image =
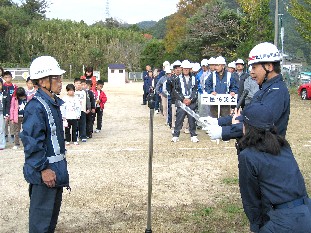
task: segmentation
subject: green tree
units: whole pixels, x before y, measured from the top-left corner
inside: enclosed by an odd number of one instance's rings
[[[187,45],[187,49],[190,56],[192,55],[197,60],[203,57],[208,57],[220,55],[231,58],[236,56],[236,49],[241,41],[240,24],[241,18],[235,11],[228,9],[223,1],[219,0],[214,0],[204,5],[197,13],[197,14],[190,19],[187,26],[188,30],[187,37],[184,44]]]
[[[45,0],[26,0],[21,6],[24,11],[33,19],[36,19],[45,18],[45,16],[48,6],[49,8],[49,3]]]
[[[297,30],[308,43],[311,43],[311,0],[299,0],[301,1],[295,0],[291,0],[290,3],[289,13],[297,20]]]
[[[14,6],[13,5],[12,1],[8,0],[0,0],[0,7],[10,6]]]
[[[141,69],[143,69],[144,70],[146,65],[150,65],[153,67],[161,68],[164,60],[165,54],[165,47],[163,41],[161,41],[153,39],[146,45],[141,54],[140,65],[141,63]]]
[[[247,58],[250,50],[257,44],[261,42],[268,41],[273,41],[273,24],[269,16],[270,8],[269,4],[270,0],[237,0],[240,6],[242,19],[240,28],[242,33],[241,38],[241,42],[237,49],[237,56]]]

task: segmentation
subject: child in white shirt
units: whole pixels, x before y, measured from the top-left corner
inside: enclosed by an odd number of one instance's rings
[[[69,145],[71,141],[76,145],[78,145],[77,139],[77,135],[76,133],[78,125],[78,119],[80,119],[81,113],[81,106],[79,98],[75,95],[75,85],[71,84],[66,85],[67,95],[63,97],[63,101],[66,102],[60,107],[63,119],[63,121],[65,129],[65,135],[66,145]]]

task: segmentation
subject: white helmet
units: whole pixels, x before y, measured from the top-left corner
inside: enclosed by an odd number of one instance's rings
[[[187,60],[185,60],[181,63],[181,67],[187,69],[191,69],[192,68],[192,64]]]
[[[244,61],[241,59],[236,59],[238,60],[234,63],[237,64],[243,64],[244,66]]]
[[[228,63],[228,68],[234,68],[235,69],[236,68],[236,64],[233,60],[233,62]]]
[[[61,69],[60,70],[59,64],[54,57],[48,56],[41,56],[33,60],[33,61],[30,66],[30,79],[38,79],[46,77],[52,75],[61,75],[67,72]]]
[[[170,63],[168,61],[164,61],[163,63],[163,67],[171,66],[170,65]]]
[[[217,64],[216,63],[215,59],[216,60],[214,57],[212,57],[208,60],[208,64],[213,65]]]
[[[209,64],[207,59],[203,59],[201,62],[201,66],[208,66],[208,64]]]
[[[218,56],[215,61],[216,63],[216,65],[226,65],[226,62],[224,57],[220,56]]]
[[[171,74],[172,72],[170,66],[166,66],[164,71],[165,71],[166,74]]]
[[[276,62],[281,61],[281,55],[277,47],[273,44],[268,42],[264,42],[257,45],[250,51],[249,56],[249,60],[248,65],[251,65],[257,63]]]
[[[192,69],[193,72],[198,72],[199,71],[201,67],[199,63],[194,63]]]
[[[181,66],[183,64],[178,60],[173,63],[173,67],[176,66]]]

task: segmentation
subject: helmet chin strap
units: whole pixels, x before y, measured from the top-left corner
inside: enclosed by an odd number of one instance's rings
[[[44,88],[48,91],[53,95],[56,94],[51,90],[52,84],[52,77],[49,77],[50,88],[49,89],[45,87],[42,88]]]
[[[263,81],[263,83],[267,81],[267,78],[268,74],[272,71],[267,70],[265,66],[266,63],[261,63],[262,66],[266,73],[265,77]]]

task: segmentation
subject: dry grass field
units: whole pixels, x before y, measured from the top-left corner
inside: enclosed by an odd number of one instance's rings
[[[63,202],[57,229],[58,233],[75,233],[82,232],[93,233],[128,232],[132,233],[145,232],[147,219],[148,146],[149,140],[149,107],[140,105],[142,101],[142,83],[130,83],[121,88],[116,88],[108,85],[103,86],[108,98],[104,113],[103,130],[87,142],[77,146],[71,145],[67,147],[67,158],[69,165],[72,192],[64,191]],[[228,143],[222,142],[218,145],[210,141],[206,133],[198,130],[199,143],[190,143],[190,135],[182,133],[178,143],[170,143],[171,131],[164,123],[164,118],[157,114],[154,118],[153,196],[152,201],[152,231],[158,233],[180,233],[209,232],[213,233],[228,232],[249,232],[248,222],[244,214],[240,198],[237,175],[238,171],[237,157],[233,139]],[[22,168],[24,160],[22,149],[12,150],[12,144],[8,144],[8,148],[0,152],[0,233],[22,233],[27,232],[29,199],[28,194],[28,186],[23,177]],[[287,136],[306,181],[309,192],[311,192],[311,133],[311,101],[302,101],[294,92],[291,96],[291,113]]]

